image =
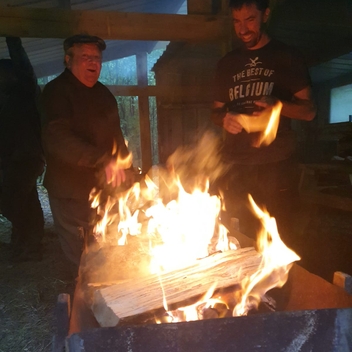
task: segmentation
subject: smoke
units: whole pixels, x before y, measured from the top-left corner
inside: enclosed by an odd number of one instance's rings
[[[197,143],[180,147],[167,159],[167,169],[171,172],[177,175],[180,180],[182,185],[187,192],[192,191],[196,186],[204,190],[208,181],[212,183],[226,172],[229,166],[224,164],[221,157],[221,139],[211,131],[206,131]]]

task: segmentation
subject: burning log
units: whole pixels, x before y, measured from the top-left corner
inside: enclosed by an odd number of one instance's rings
[[[248,276],[257,271],[261,261],[261,255],[252,248],[242,248],[244,249],[232,250],[215,254],[197,261],[194,265],[178,270],[164,273],[160,275],[151,275],[145,276],[137,280],[128,280],[111,286],[96,290],[94,296],[92,310],[99,324],[104,327],[113,326],[117,325],[121,319],[129,317],[162,308],[163,304],[163,296],[169,305],[184,301],[188,299],[205,293],[214,285],[216,289],[229,287],[240,283],[244,277]]]

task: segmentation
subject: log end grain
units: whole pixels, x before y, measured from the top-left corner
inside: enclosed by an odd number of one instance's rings
[[[94,302],[91,308],[93,312],[96,319],[102,328],[103,327],[113,327],[117,325],[118,324],[120,320],[119,318],[114,312],[106,303],[104,298],[101,294],[99,290],[94,293]]]

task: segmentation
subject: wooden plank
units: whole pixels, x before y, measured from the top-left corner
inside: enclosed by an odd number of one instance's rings
[[[188,0],[187,3],[187,12],[190,14],[211,14],[212,12],[212,8],[213,0]]]
[[[107,86],[112,93],[116,96],[149,96],[164,97],[168,98],[172,97],[173,101],[179,102],[184,101],[190,97],[192,97],[192,102],[202,102],[206,101],[213,102],[213,93],[211,88],[207,89],[204,89],[204,86],[197,85],[177,86],[169,86],[165,85],[149,86],[140,87],[130,85],[132,86]]]
[[[257,271],[261,261],[261,255],[252,248],[244,248],[242,249],[228,251],[210,256],[197,261],[194,265],[178,270],[157,275],[149,275],[136,280],[129,280],[95,291],[92,310],[98,322],[104,327],[117,325],[120,319],[148,312],[163,307],[163,294],[169,306],[182,301],[205,293],[215,284],[216,289],[232,286],[241,282],[243,278]]]
[[[151,137],[150,125],[149,110],[149,96],[143,95],[138,97],[139,111],[140,133],[141,148],[142,158],[142,172],[147,173],[152,165]],[[139,87],[144,88],[148,86],[147,65],[147,53],[140,53],[136,55],[137,63],[137,78]]]
[[[166,86],[162,85],[154,86],[123,85],[116,86],[106,85],[109,90],[111,91],[114,96],[143,96],[168,97],[172,96],[174,101],[182,101],[186,98],[193,94],[193,101],[195,102],[199,101],[200,105],[204,105],[204,101],[213,102],[213,93],[210,89],[205,91],[203,86],[194,85],[184,86]],[[40,85],[41,89],[43,90],[44,86]],[[177,103],[174,105],[177,106]]]
[[[0,7],[0,36],[13,36],[39,38],[64,38],[77,33],[85,33],[97,35],[105,39],[122,40],[187,41],[217,41],[227,37],[228,33],[226,23],[230,20],[224,16],[201,15],[146,14],[138,13],[126,13],[111,11],[84,11],[53,8],[47,9],[16,7]]]

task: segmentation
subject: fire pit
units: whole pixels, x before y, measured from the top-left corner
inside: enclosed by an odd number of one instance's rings
[[[350,351],[351,341],[351,334],[349,330],[352,318],[352,309],[330,309],[326,310],[317,310],[275,313],[242,317],[199,321],[185,323],[137,326],[113,328],[101,328],[71,335],[67,343],[69,352],[83,351],[87,352],[132,351],[140,352],[155,351],[185,352],[192,351],[216,352],[249,351]]]
[[[319,277],[310,273],[295,263],[289,274],[288,280],[282,288],[269,291],[268,295],[274,298],[277,303],[278,311],[272,311],[259,309],[259,312],[240,317],[223,318],[171,324],[135,324],[130,323],[119,325],[113,328],[101,328],[90,310],[86,305],[80,285],[76,287],[69,323],[69,329],[65,330],[65,324],[61,325],[61,337],[66,337],[66,345],[67,351],[74,352],[82,351],[91,352],[134,351],[138,352],[157,351],[202,351],[206,352],[219,351],[332,351],[336,352],[349,351],[352,341],[351,325],[352,321],[352,296],[348,294],[340,287],[333,285]],[[65,317],[68,302],[58,304]],[[58,338],[57,345],[61,344]]]
[[[352,340],[352,334],[350,327],[352,323],[352,297],[342,288],[332,284],[294,264],[291,269],[286,284],[280,289],[274,289],[267,292],[267,296],[276,302],[276,309],[269,308],[263,302],[257,311],[249,312],[248,316],[213,319],[167,324],[157,324],[136,319],[124,321],[112,328],[101,327],[94,316],[92,310],[88,306],[81,280],[77,285],[74,296],[71,315],[67,315],[69,302],[62,302],[58,304],[65,323],[61,325],[61,342],[66,338],[66,350],[72,352],[84,351],[88,352],[133,351],[143,352],[152,351],[205,351],[272,351],[349,351]],[[238,238],[242,248],[252,244],[252,240],[239,233],[232,233]],[[61,345],[58,338],[57,345]]]
[[[72,314],[67,315],[69,302],[60,303],[63,321],[67,331],[61,331],[58,336],[69,336],[66,340],[68,351],[206,351],[260,350],[265,351],[348,351],[351,345],[352,297],[343,290],[308,272],[295,263],[300,258],[281,241],[274,218],[257,206],[250,196],[250,202],[263,227],[254,248],[252,241],[234,229],[228,234],[220,220],[221,200],[207,193],[208,181],[203,177],[204,167],[211,165],[212,172],[216,172],[219,158],[211,152],[205,153],[215,160],[206,160],[193,149],[188,152],[183,150],[187,163],[182,163],[179,154],[171,157],[172,167],[157,175],[169,192],[162,192],[163,188],[145,178],[144,190],[139,184],[135,191],[131,189],[118,197],[118,214],[107,216],[106,209],[112,209],[114,204],[104,195],[105,210],[97,192],[93,201],[102,220],[95,231],[96,244],[88,247],[82,256],[79,278],[73,301]],[[179,320],[177,311],[196,310],[191,319]],[[112,236],[106,230],[111,227],[110,218],[118,221]],[[210,147],[209,139],[198,148],[203,151]],[[204,304],[219,298],[215,305],[219,310]],[[199,320],[199,307],[206,307],[202,312]],[[176,176],[170,181],[170,173]],[[142,195],[142,202],[136,195]]]

